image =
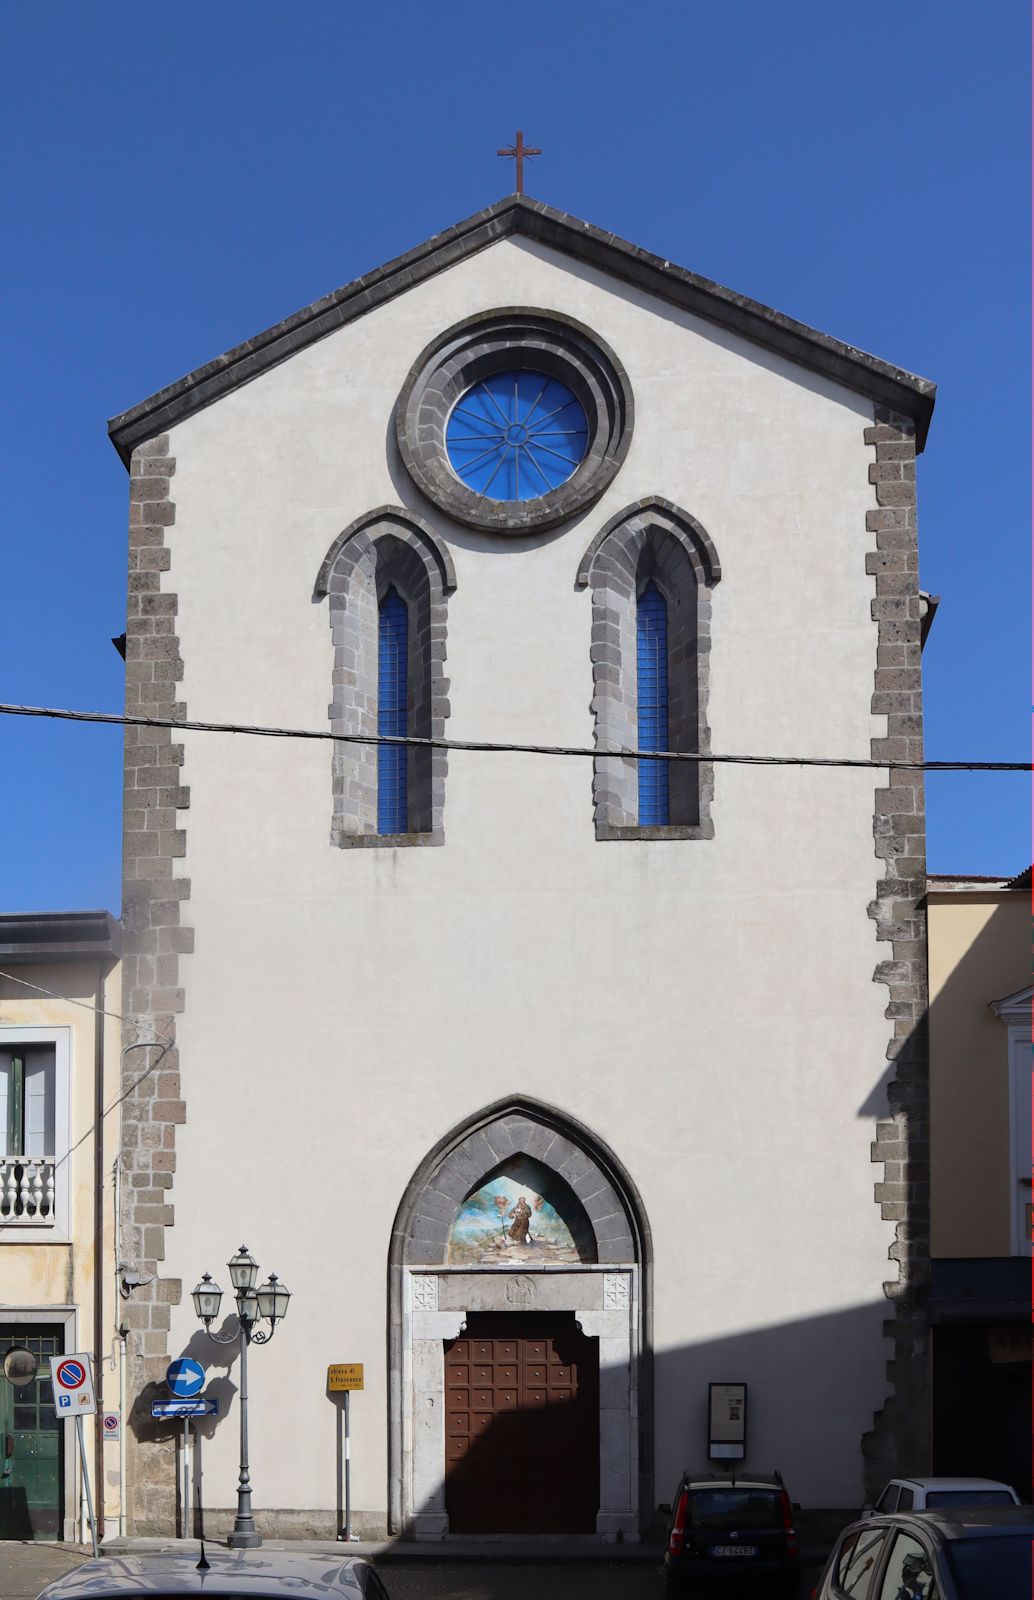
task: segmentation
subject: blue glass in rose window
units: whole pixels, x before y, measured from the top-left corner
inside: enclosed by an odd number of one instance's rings
[[[562,383],[539,372],[512,369],[482,380],[466,392],[454,406],[446,428],[446,445],[449,461],[458,478],[471,490],[495,501],[517,501],[533,499],[551,492],[572,476],[585,454],[588,436],[586,414],[576,396]]]

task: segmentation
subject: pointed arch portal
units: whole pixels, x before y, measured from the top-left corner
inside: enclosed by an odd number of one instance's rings
[[[550,1368],[545,1382],[564,1377],[565,1349],[579,1349],[584,1363],[578,1380],[579,1438],[592,1431],[590,1523],[567,1531],[595,1531],[600,1538],[637,1540],[653,1505],[651,1322],[651,1246],[648,1226],[635,1185],[612,1152],[583,1125],[542,1103],[517,1096],[486,1108],[447,1134],[424,1159],[407,1188],[394,1222],[389,1259],[390,1509],[392,1532],[437,1540],[461,1529],[454,1463],[466,1446],[447,1434],[464,1431],[463,1406],[476,1409],[473,1388],[490,1408],[496,1383],[506,1419],[485,1415],[478,1447],[487,1470],[523,1425],[533,1436],[554,1413],[526,1374]],[[535,1517],[527,1532],[565,1531]],[[463,1521],[462,1531],[501,1532],[486,1521],[478,1530]]]

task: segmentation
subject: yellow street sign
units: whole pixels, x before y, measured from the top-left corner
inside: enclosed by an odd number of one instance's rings
[[[333,1364],[327,1368],[327,1388],[329,1392],[352,1391],[360,1391],[364,1389],[364,1364]]]

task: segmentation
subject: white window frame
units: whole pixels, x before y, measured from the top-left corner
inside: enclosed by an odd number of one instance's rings
[[[0,1243],[67,1242],[70,1235],[70,1156],[72,1115],[71,1094],[72,1076],[71,1069],[72,1047],[70,1026],[45,1027],[4,1024],[0,1026],[0,1048],[13,1048],[19,1045],[53,1044],[55,1059],[54,1108],[55,1191],[53,1221],[18,1223],[0,1222]]]
[[[1031,1161],[1030,1150],[1031,1130],[1029,1113],[1032,1058],[1031,1008],[1034,990],[1032,986],[992,1003],[991,1008],[1008,1030],[1009,1150],[1010,1210],[1010,1254],[1014,1256],[1031,1256],[1034,1248],[1025,1225],[1026,1208],[1034,1199],[1034,1189],[1031,1185]]]

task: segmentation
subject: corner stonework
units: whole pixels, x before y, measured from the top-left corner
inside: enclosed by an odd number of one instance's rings
[[[161,1278],[165,1228],[173,1225],[171,1198],[176,1162],[176,1127],[186,1119],[175,1039],[177,1016],[184,1008],[178,957],[193,950],[193,930],[181,924],[182,903],[189,897],[190,881],[176,874],[187,843],[177,814],[189,806],[189,790],[182,785],[183,745],[174,742],[171,728],[125,727],[123,849],[124,995],[121,1170],[120,1267],[140,1280],[121,1305],[121,1321],[127,1332],[129,1415],[126,1419],[129,1534],[175,1533],[175,1445],[153,1436],[149,1400],[167,1365],[171,1307],[182,1299],[181,1280]],[[138,446],[131,460],[125,704],[128,715],[183,721],[187,708],[176,700],[176,685],[184,673],[176,630],[177,596],[169,587],[170,554],[165,534],[176,518],[170,487],[176,464],[164,434]],[[160,1040],[154,1052],[124,1047]]]
[[[897,1223],[889,1255],[898,1265],[897,1278],[882,1285],[893,1312],[883,1326],[894,1347],[887,1371],[892,1392],[863,1441],[866,1493],[873,1501],[887,1479],[901,1472],[929,1472],[930,1438],[927,1311],[930,1239],[925,802],[922,768],[891,769],[886,788],[875,791],[874,848],[885,868],[868,912],[876,924],[877,939],[891,943],[891,956],[877,964],[873,980],[888,986],[886,1016],[894,1025],[886,1054],[894,1069],[887,1089],[890,1117],[878,1123],[871,1159],[884,1167],[873,1191],[883,1219]],[[871,757],[903,762],[924,760],[914,424],[908,419],[877,406],[873,426],[865,428],[864,441],[876,450],[868,471],[878,505],[866,515],[867,532],[875,535],[876,548],[866,555],[866,570],[877,582],[871,613],[879,626],[872,712],[887,717],[886,737],[871,740]]]

